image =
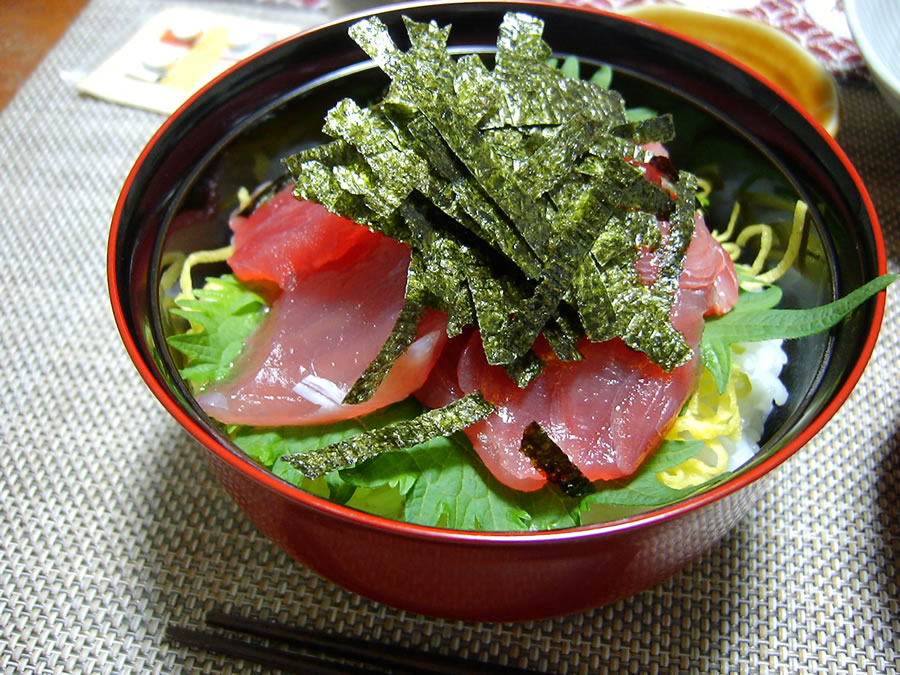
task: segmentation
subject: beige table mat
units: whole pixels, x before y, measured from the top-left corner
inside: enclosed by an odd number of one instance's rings
[[[430,619],[373,603],[334,586],[296,564],[256,531],[213,479],[201,452],[147,391],[121,345],[113,323],[105,285],[105,249],[108,226],[117,195],[130,166],[162,119],[157,115],[77,96],[60,74],[77,69],[111,36],[126,34],[140,14],[164,5],[155,2],[94,0],[0,117],[0,214],[0,362],[3,372],[0,400],[0,672],[257,672],[253,666],[166,643],[162,632],[169,621],[198,626],[206,610],[218,604],[314,628],[549,672],[896,672],[900,642],[897,563],[900,552],[898,428],[900,405],[900,289],[890,289],[885,325],[872,362],[850,400],[821,434],[774,475],[760,502],[736,530],[707,555],[671,580],[615,605],[559,619],[519,624],[482,624]],[[900,260],[900,172],[897,168],[900,124],[869,85],[843,85],[844,123],[839,139],[867,182],[882,220],[892,272]]]

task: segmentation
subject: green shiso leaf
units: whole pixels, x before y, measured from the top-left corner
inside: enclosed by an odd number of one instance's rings
[[[658,115],[657,111],[651,108],[638,106],[639,107],[628,108],[626,111],[626,116],[629,121],[641,121],[650,119]]]
[[[672,502],[695,490],[695,487],[679,490],[671,488],[659,481],[656,474],[671,468],[694,456],[704,448],[703,441],[682,441],[666,440],[630,479],[598,482],[596,491],[584,497],[581,503],[582,510],[586,510],[593,504],[603,504],[625,506],[657,506]]]
[[[712,373],[720,393],[725,390],[731,372],[731,345],[740,342],[752,342],[773,339],[795,339],[820,333],[836,325],[858,307],[897,279],[897,274],[885,274],[869,281],[842,298],[822,306],[805,309],[774,309],[782,297],[781,290],[772,285],[759,292],[741,292],[737,303],[729,313],[722,316],[709,318],[706,322],[700,346],[701,358],[705,367]]]
[[[465,436],[454,435],[434,439],[403,452],[387,452],[352,468],[341,471],[341,477],[355,484],[361,482],[370,486],[377,483],[385,463],[400,461],[400,468],[417,477],[403,493],[405,497],[403,517],[407,522],[458,529],[488,531],[524,531],[578,526],[578,501],[564,497],[558,492],[546,488],[533,493],[521,493],[498,483],[477,457]]]
[[[496,531],[529,529],[527,521],[516,520],[519,516],[516,492],[495,484],[484,467],[470,461],[469,451],[454,438],[441,438],[429,443],[428,447],[413,453],[422,475],[407,495],[405,515],[408,522],[459,529]]]
[[[423,410],[416,401],[408,400],[384,408],[358,419],[351,419],[323,425],[268,427],[256,427],[238,426],[229,430],[229,436],[245,453],[268,468],[285,481],[314,493],[325,495],[341,504],[347,502],[357,487],[373,488],[388,485],[402,489],[391,509],[401,508],[399,498],[411,485],[418,475],[414,468],[401,466],[398,460],[388,467],[392,473],[380,481],[371,480],[369,484],[359,481],[345,480],[341,472],[334,472],[314,481],[307,478],[291,464],[281,459],[283,456],[314,452],[369,430],[376,429],[399,421],[412,419]],[[403,453],[385,453],[401,457]]]
[[[344,481],[357,487],[374,488],[385,486],[395,487],[401,495],[406,495],[421,475],[421,468],[416,458],[420,449],[432,443],[437,442],[437,438],[417,446],[412,450],[383,452],[376,457],[358,464],[352,467],[335,472]]]
[[[731,376],[733,357],[731,342],[710,336],[701,339],[699,350],[701,361],[713,377],[717,390],[721,394],[725,393]]]
[[[525,14],[508,13],[500,26],[493,69],[488,69],[476,54],[455,58],[446,50],[450,28],[403,19],[411,47],[401,51],[377,16],[352,25],[350,35],[392,80],[386,98],[368,109],[343,100],[329,113],[324,131],[336,139],[332,150],[313,148],[285,160],[297,184],[296,194],[408,243],[421,258],[433,303],[450,314],[450,333],[457,334],[468,321],[480,331],[489,363],[505,366],[523,387],[536,372],[534,358],[527,355],[543,330],[560,358],[578,359],[574,343],[583,335],[619,336],[668,370],[686,361],[691,351],[668,320],[693,221],[695,183],[688,174],[679,175],[678,184],[665,190],[649,182],[631,161],[646,162],[650,157],[640,144],[671,139],[674,130],[667,115],[643,122],[629,121],[621,95],[607,89],[601,68],[595,82],[578,79],[578,60],[567,59],[559,70],[549,63],[550,49],[542,39],[543,21]],[[659,248],[659,279],[649,290],[632,271],[638,247]],[[596,248],[606,237],[627,253],[597,257]],[[661,216],[672,221],[671,234],[661,242],[656,224]]]
[[[740,290],[738,301],[730,311],[730,313],[738,312],[738,314],[759,312],[768,310],[774,308],[780,303],[783,296],[783,291],[777,286],[771,285],[755,290]]]
[[[581,525],[580,500],[568,497],[561,491],[549,485],[536,491],[524,493],[519,492],[517,501],[518,509],[514,520],[521,525],[521,529],[536,531],[551,530],[575,527]]]
[[[438,437],[402,451],[386,451],[370,459],[338,472],[341,480],[360,489],[376,490],[392,486],[402,503],[401,518],[406,521],[424,525],[488,531],[522,531],[572,527],[578,525],[578,502],[548,488],[531,493],[522,493],[508,488],[497,481],[478,458],[465,435],[456,434],[446,437]],[[422,412],[420,405],[411,400],[394,406],[411,420]],[[384,505],[360,504],[356,507],[381,515],[387,515]],[[397,508],[388,501],[387,507]],[[347,505],[354,505],[355,500],[350,500]]]
[[[460,435],[435,438],[402,451],[390,450],[350,467],[311,481],[289,463],[279,458],[285,455],[314,452],[338,442],[387,425],[417,418],[425,410],[414,399],[408,399],[361,418],[322,426],[263,428],[239,427],[231,431],[231,439],[248,454],[288,482],[319,495],[374,514],[424,525],[476,530],[517,531],[571,527],[578,525],[578,502],[548,488],[531,493],[520,493],[497,482],[476,456],[467,438]]]
[[[564,76],[574,80],[581,80],[580,71],[580,60],[573,56],[568,56],[563,62],[560,67],[560,70]]]
[[[168,344],[187,358],[187,364],[180,370],[181,376],[199,389],[224,378],[230,371],[233,363],[243,350],[245,340],[252,334],[263,318],[267,307],[264,299],[241,283],[232,274],[214,278],[208,278],[203,287],[195,291],[195,299],[187,298],[175,299],[176,306],[170,309],[171,313],[188,320],[194,328],[188,332],[167,337]]]
[[[804,337],[822,332],[834,326],[860,305],[879,292],[883,290],[897,279],[897,274],[885,274],[870,281],[840,299],[818,307],[803,309],[769,309],[750,312],[733,312],[708,320],[704,332],[718,339],[724,339],[734,342],[744,341],[749,342],[778,338],[789,339]]]
[[[612,68],[607,65],[602,65],[597,69],[589,79],[590,83],[604,89],[608,89],[612,83],[613,73]]]
[[[443,407],[427,411],[412,420],[405,420],[363,433],[313,451],[287,455],[281,458],[309,478],[315,478],[337,469],[345,468],[385,451],[412,447],[438,437],[448,436],[469,426],[493,413],[494,407],[483,399],[479,392],[474,392]]]
[[[717,335],[713,332],[705,332],[702,337],[699,348],[701,361],[706,369],[711,373],[719,393],[724,393],[731,375],[733,351],[732,346],[733,340],[723,334]],[[729,312],[733,314],[751,314],[755,312],[766,311],[778,305],[783,295],[779,287],[772,285],[753,291],[741,290],[736,303]],[[747,277],[743,280],[753,281],[753,277]]]

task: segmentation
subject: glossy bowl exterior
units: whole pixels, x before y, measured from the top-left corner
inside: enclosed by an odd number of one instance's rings
[[[228,140],[273,117],[285,101],[301,100],[312,83],[329,87],[366,60],[346,35],[347,20],[307,32],[262,52],[210,84],[167,121],[141,154],[124,187],[111,227],[108,267],[111,300],[123,341],[145,381],[169,412],[203,445],[217,477],[258,528],[299,561],[339,585],[386,604],[430,615],[473,620],[525,620],[566,614],[602,605],[642,590],[670,576],[721,539],[756,501],[765,475],[805,444],[836,411],[857,381],[871,353],[883,312],[883,293],[828,336],[818,339],[811,368],[798,367],[797,402],[779,420],[758,459],[739,475],[693,498],[630,519],[570,530],[521,534],[465,532],[422,527],[379,518],[322,500],[290,486],[253,463],[225,439],[196,406],[173,371],[159,323],[156,286],[162,249],[174,238],[185,248],[210,247],[204,229],[170,229],[171,215],[183,207],[184,188],[229,147]],[[402,16],[454,24],[450,43],[467,46],[492,45],[503,13],[515,8],[546,19],[545,39],[553,46],[582,57],[612,64],[689,100],[741,132],[784,173],[811,204],[823,204],[821,231],[828,263],[825,301],[885,271],[885,255],[872,205],[855,171],[829,135],[811,118],[744,69],[717,54],[636,21],[612,15],[544,4],[478,2],[399,6],[377,13],[395,29]],[[280,157],[293,139],[274,140]]]

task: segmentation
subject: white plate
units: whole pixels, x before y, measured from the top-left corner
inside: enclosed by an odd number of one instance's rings
[[[888,102],[900,115],[900,3],[896,0],[845,0],[845,9],[848,23],[852,34],[868,67],[874,81]]]

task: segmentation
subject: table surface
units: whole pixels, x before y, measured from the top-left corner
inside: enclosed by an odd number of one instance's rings
[[[7,104],[50,49],[60,38],[88,0],[5,0],[0,6],[0,23],[3,27],[0,37],[0,110]]]
[[[759,502],[737,528],[700,560],[664,583],[613,605],[571,616],[518,624],[489,624],[434,619],[386,607],[343,590],[300,567],[255,530],[212,477],[202,453],[147,391],[122,347],[110,312],[105,277],[105,245],[112,211],[127,172],[163,117],[76,95],[71,77],[126,37],[139,20],[167,4],[150,0],[92,0],[0,114],[0,155],[3,159],[0,243],[0,358],[4,371],[0,409],[0,513],[0,672],[254,672],[248,664],[167,643],[162,635],[168,622],[200,626],[205,611],[218,605],[341,634],[551,672],[802,672],[893,672],[900,666],[900,614],[897,567],[900,544],[898,436],[900,357],[897,289],[890,289],[883,330],[871,362],[851,398],[822,432],[771,477]],[[900,263],[900,172],[890,149],[900,146],[900,123],[868,83],[841,83],[842,127],[837,140],[860,170],[881,219],[891,271]]]

